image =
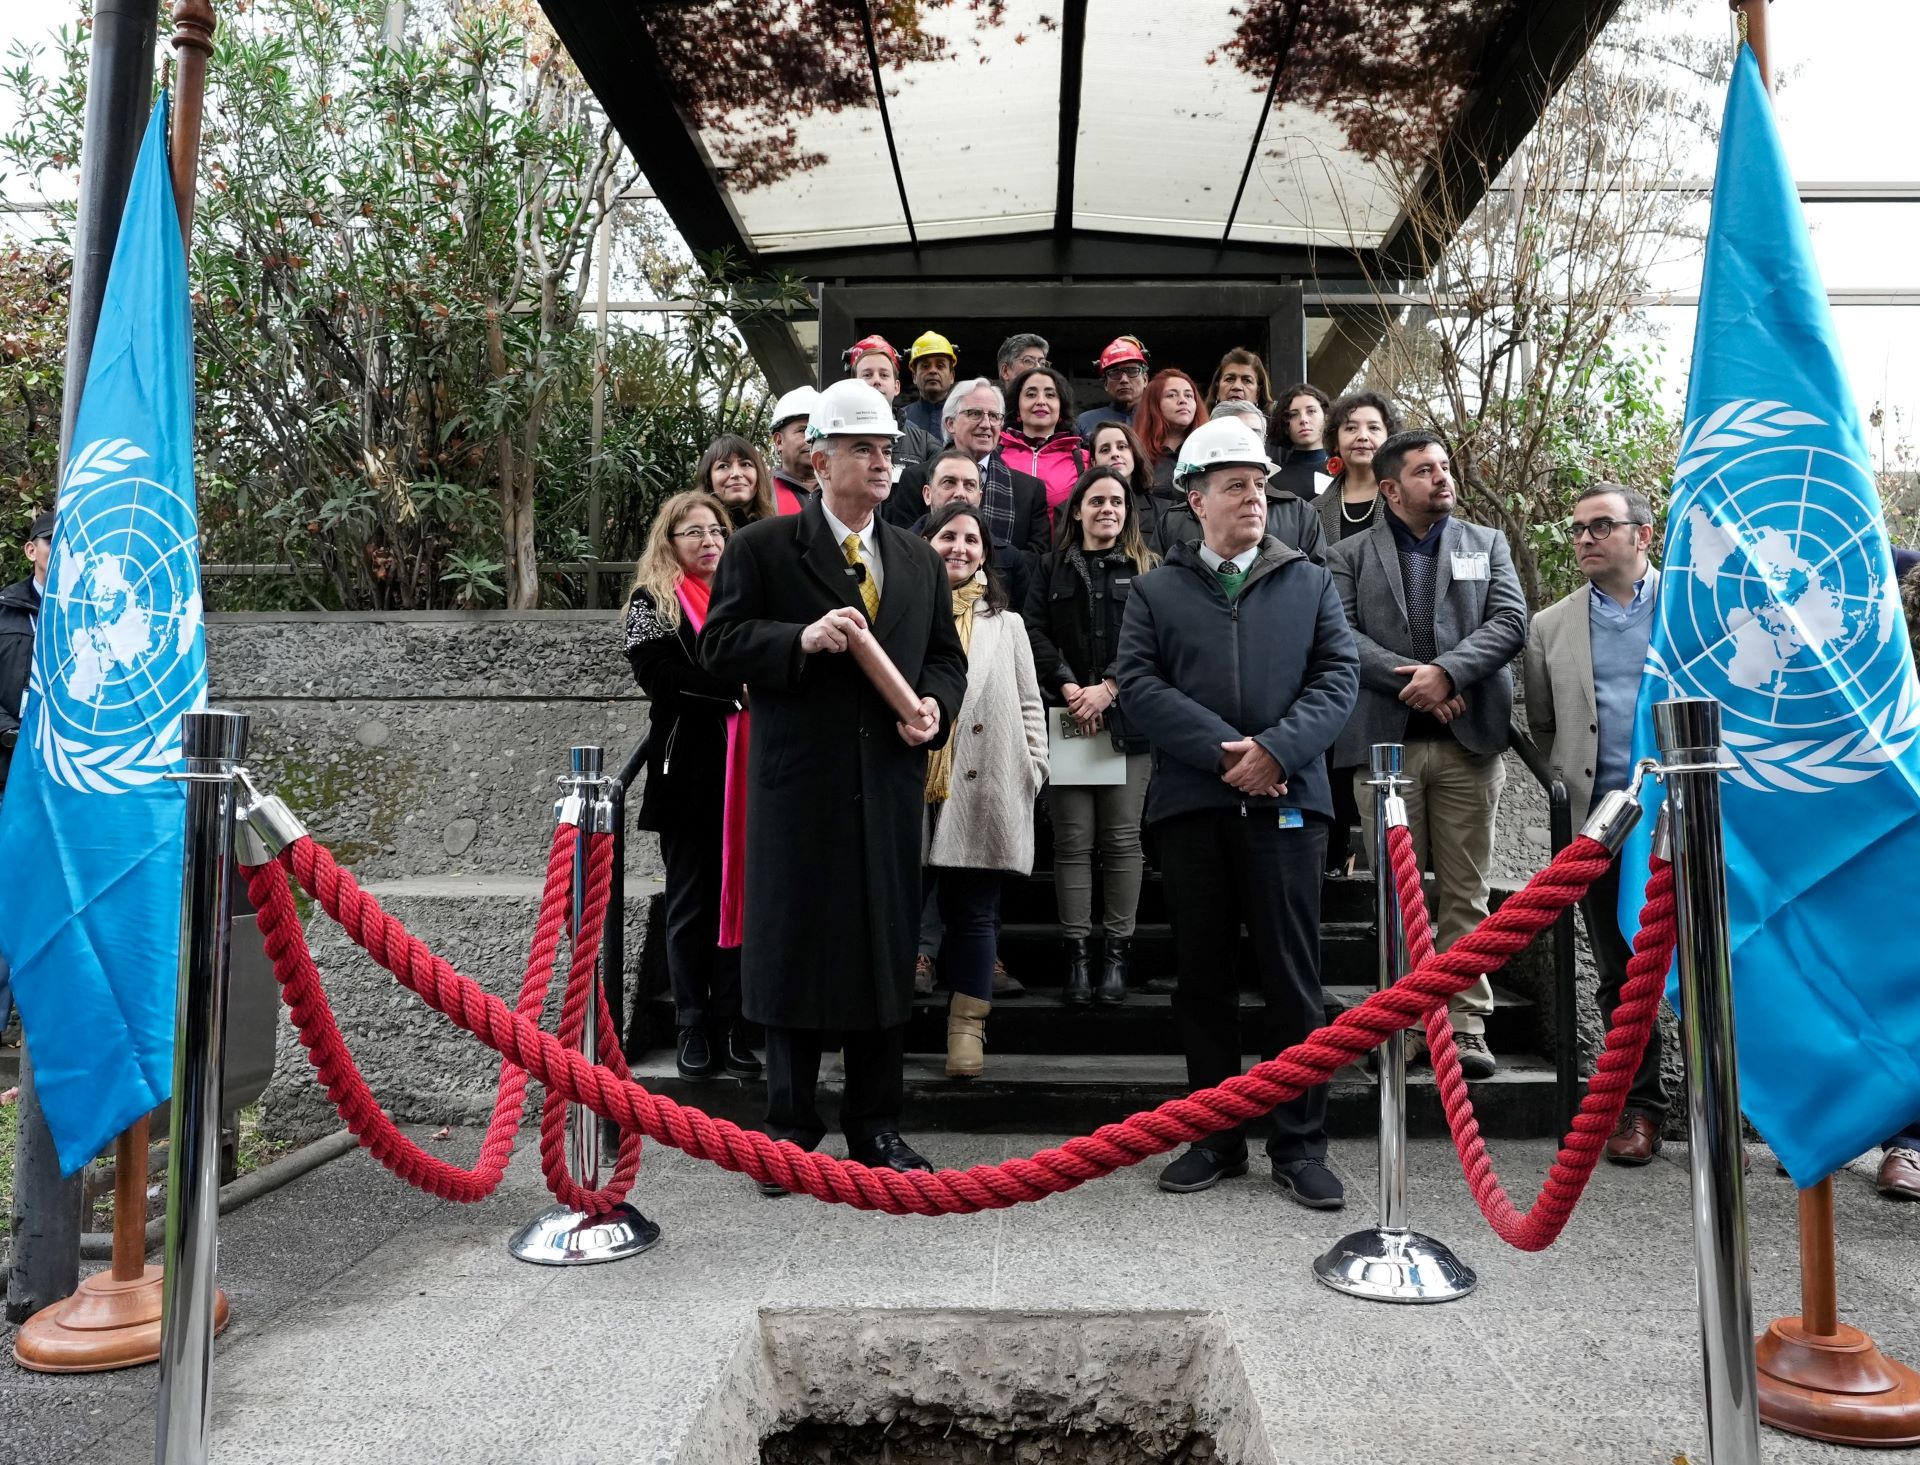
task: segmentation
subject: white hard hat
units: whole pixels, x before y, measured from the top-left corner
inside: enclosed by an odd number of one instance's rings
[[[1268,477],[1279,467],[1269,459],[1259,437],[1244,419],[1234,415],[1214,419],[1193,430],[1181,445],[1175,471],[1175,480],[1184,486],[1189,478],[1219,467],[1244,465],[1258,468]]]
[[[811,418],[819,393],[811,386],[800,386],[785,393],[776,401],[773,411],[771,429],[776,431],[784,425],[798,418]]]
[[[835,381],[818,394],[810,416],[807,434],[809,441],[835,436],[856,435],[895,438],[902,436],[888,401],[877,389],[856,377]]]

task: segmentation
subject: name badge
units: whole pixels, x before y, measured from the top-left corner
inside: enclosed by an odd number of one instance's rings
[[[1277,812],[1277,827],[1283,830],[1304,828],[1304,820],[1302,812],[1298,808],[1282,807]]]
[[[1463,554],[1456,553],[1451,556],[1452,577],[1456,580],[1477,581],[1485,581],[1489,579],[1489,556],[1485,553],[1475,553]]]

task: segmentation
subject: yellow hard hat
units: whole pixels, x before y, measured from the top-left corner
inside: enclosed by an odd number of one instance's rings
[[[947,338],[935,331],[929,331],[924,333],[913,342],[908,360],[909,367],[925,356],[944,355],[957,362],[958,350]]]

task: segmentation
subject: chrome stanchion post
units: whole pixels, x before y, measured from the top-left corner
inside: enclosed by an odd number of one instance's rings
[[[181,727],[187,797],[165,1245],[165,1272],[155,1447],[156,1465],[204,1465],[208,1457],[211,1352],[215,1325],[216,1224],[219,1181],[221,1074],[229,967],[238,763],[246,749],[250,719],[246,714],[208,710],[184,714]]]
[[[1711,699],[1678,699],[1655,704],[1654,719],[1666,786],[1665,823],[1672,846],[1683,1047],[1686,1061],[1692,1205],[1705,1386],[1708,1451],[1710,1465],[1758,1465],[1759,1417],[1749,1274],[1749,1247],[1742,1178],[1743,1138],[1735,1055],[1728,915],[1719,779],[1725,761],[1720,744],[1720,706]]]
[[[1344,1237],[1313,1263],[1316,1279],[1336,1291],[1370,1300],[1405,1303],[1443,1302],[1468,1294],[1477,1284],[1476,1274],[1439,1241],[1408,1228],[1406,1214],[1406,1065],[1404,1037],[1396,1032],[1376,1052],[1380,1098],[1378,1227]],[[1373,854],[1380,990],[1390,987],[1405,973],[1404,918],[1387,851],[1389,829],[1406,825],[1402,745],[1377,743],[1371,749],[1369,786],[1375,790],[1373,817]]]
[[[600,747],[582,746],[571,749],[572,778],[583,799],[572,868],[568,929],[572,943],[578,943],[585,925],[589,876],[588,846],[591,835],[598,831],[604,755]],[[601,1154],[597,1116],[583,1105],[570,1105],[568,1117],[568,1153],[571,1172],[582,1187],[590,1190],[599,1188]],[[581,1051],[589,1062],[599,1062],[598,1035],[602,953],[597,953],[589,985],[581,1036]]]
[[[509,1252],[519,1260],[542,1265],[582,1265],[616,1260],[647,1250],[660,1239],[660,1228],[624,1200],[603,1214],[590,1215],[557,1205],[530,1222],[509,1241]],[[562,780],[563,796],[555,805],[556,821],[577,830],[572,868],[569,928],[573,942],[578,943],[584,924],[588,895],[590,836],[613,833],[620,813],[603,771],[603,750],[597,746],[575,746],[570,752],[570,774]],[[567,1132],[568,1165],[576,1182],[589,1191],[600,1187],[601,1144],[599,1118],[584,1105],[570,1105]],[[604,950],[596,949],[581,1038],[581,1051],[590,1063],[598,1063],[599,1000]]]

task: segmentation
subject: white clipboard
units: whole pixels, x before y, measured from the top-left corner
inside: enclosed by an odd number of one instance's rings
[[[1065,708],[1048,708],[1049,782],[1057,786],[1119,786],[1126,781],[1126,755],[1114,747],[1112,738],[1104,729],[1089,736],[1081,734],[1071,712]]]

